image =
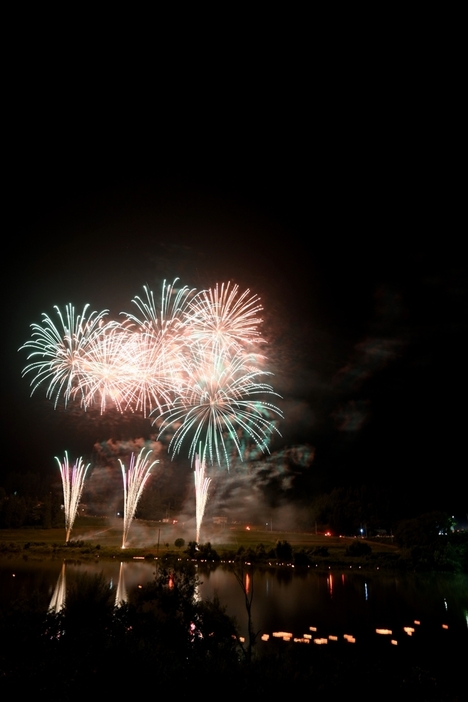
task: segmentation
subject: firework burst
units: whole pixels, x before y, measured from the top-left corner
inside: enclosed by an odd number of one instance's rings
[[[127,325],[132,325],[132,331],[121,350],[122,354],[122,368],[129,379],[128,388],[129,407],[136,411],[140,411],[146,416],[157,409],[161,413],[164,406],[169,405],[179,381],[179,371],[184,346],[187,342],[187,331],[182,322],[184,311],[194,291],[186,287],[176,288],[177,279],[171,284],[163,283],[159,308],[156,304],[153,292],[144,286],[146,300],[138,296],[132,300],[138,310],[138,314],[124,313]]]
[[[123,361],[123,350],[128,342],[130,337],[128,330],[123,325],[113,324],[107,326],[91,337],[83,350],[79,359],[79,364],[81,373],[74,389],[74,394],[80,396],[82,408],[87,409],[98,403],[102,415],[109,405],[114,406],[121,413],[127,409],[129,402],[129,387],[131,390],[131,379]]]
[[[184,312],[184,323],[190,331],[190,337],[194,340],[210,346],[214,345],[223,350],[228,348],[233,344],[238,350],[248,344],[264,342],[257,328],[263,320],[256,315],[263,309],[259,297],[255,295],[250,295],[250,289],[239,295],[239,285],[232,285],[228,282],[207,290],[201,291],[192,298]]]
[[[87,318],[89,304],[84,307],[82,314],[76,316],[74,307],[70,304],[66,306],[65,316],[56,305],[55,309],[59,320],[57,324],[47,314],[43,314],[43,325],[32,324],[32,338],[20,348],[29,350],[28,360],[35,359],[23,369],[23,376],[30,373],[35,374],[31,382],[31,396],[42,382],[49,382],[46,393],[47,398],[55,397],[55,408],[62,394],[66,405],[70,398],[83,391],[85,380],[89,376],[82,364],[88,346],[94,342],[95,338],[105,335],[106,331],[115,325],[111,322],[104,323],[104,317],[108,314],[107,310],[100,312],[91,312]]]
[[[162,286],[161,301],[159,309],[156,305],[153,292],[144,286],[146,301],[137,295],[132,301],[139,310],[140,315],[138,316],[123,312],[126,317],[136,323],[139,328],[153,335],[168,334],[174,334],[178,335],[182,327],[182,317],[189,300],[195,291],[185,286],[177,288],[178,277],[171,285],[164,281]]]
[[[261,451],[268,451],[268,441],[276,428],[276,419],[282,417],[281,411],[267,397],[276,394],[264,379],[271,374],[258,367],[266,359],[255,351],[263,340],[258,330],[261,320],[258,315],[262,308],[258,297],[228,282],[197,293],[187,287],[176,287],[177,279],[171,284],[163,283],[159,307],[151,290],[144,286],[145,295],[132,300],[138,311],[134,314],[124,313],[124,322],[103,321],[108,311],[88,313],[89,304],[77,316],[72,305],[67,305],[65,316],[55,307],[60,322],[56,324],[45,314],[42,325],[33,324],[32,338],[21,347],[30,351],[23,375],[33,372],[32,393],[42,382],[48,382],[46,396],[64,400],[77,399],[85,410],[98,405],[102,414],[111,406],[121,413],[136,412],[155,417],[161,433],[172,425],[175,430],[169,449],[179,453],[183,442],[190,437],[189,457],[193,460],[197,443],[203,442],[202,463],[207,457],[228,464],[233,445],[242,460],[241,436],[250,437]]]
[[[282,418],[281,409],[261,398],[267,395],[277,395],[268,383],[258,382],[258,378],[271,374],[246,364],[245,354],[239,351],[231,355],[220,352],[218,347],[210,349],[201,344],[193,345],[191,357],[185,363],[183,385],[173,404],[160,415],[159,436],[172,425],[175,429],[168,448],[175,453],[179,452],[185,440],[190,438],[189,458],[194,459],[197,444],[201,441],[204,446],[200,460],[205,461],[208,454],[211,464],[215,458],[220,465],[223,461],[229,466],[228,441],[233,442],[238,454],[243,459],[238,431],[242,430],[264,451],[268,451],[267,441],[273,431],[279,433],[272,419],[275,415]]]

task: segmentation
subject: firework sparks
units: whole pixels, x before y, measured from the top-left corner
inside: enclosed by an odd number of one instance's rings
[[[157,459],[150,464],[150,456],[153,452],[152,449],[146,450],[142,449],[135,461],[135,454],[131,453],[130,465],[127,471],[124,463],[119,459],[122,472],[124,492],[124,520],[122,548],[125,548],[131,523],[134,517],[138,503],[153,466],[160,462]]]
[[[85,466],[81,457],[76,462],[71,469],[67,452],[65,452],[65,456],[62,463],[57,456],[55,459],[59,466],[62,480],[64,500],[65,526],[66,534],[66,542],[69,541],[70,535],[76,516],[87,472],[90,464]]]
[[[177,279],[171,284],[163,283],[160,306],[156,305],[153,292],[145,286],[146,301],[138,296],[132,299],[139,311],[138,316],[124,312],[127,323],[135,325],[133,333],[123,349],[124,365],[134,370],[130,374],[131,388],[129,395],[133,409],[142,411],[145,416],[156,410],[163,412],[163,406],[169,405],[179,381],[179,372],[184,346],[187,342],[187,331],[182,322],[184,311],[194,291],[186,287],[176,288]]]
[[[246,352],[246,348],[263,341],[257,328],[262,321],[257,315],[262,308],[257,297],[248,290],[241,294],[237,285],[225,284],[197,293],[185,286],[176,288],[177,279],[171,284],[163,283],[159,308],[152,292],[144,286],[145,297],[135,297],[133,301],[139,311],[135,314],[124,313],[124,322],[104,321],[108,311],[90,313],[88,304],[78,316],[71,304],[66,306],[65,314],[55,307],[59,319],[57,323],[44,313],[42,325],[32,324],[32,338],[20,348],[30,351],[23,375],[33,373],[31,394],[43,383],[48,383],[46,397],[55,399],[55,407],[62,396],[66,406],[70,399],[78,399],[84,411],[97,403],[102,413],[110,406],[122,413],[127,411],[140,412],[145,416],[156,413],[164,414],[187,389],[187,380],[193,372],[186,369],[194,364],[192,358],[206,356],[204,366],[221,357],[232,358],[231,366],[239,365],[241,355],[244,373],[249,372],[248,359],[258,364],[260,355]],[[272,389],[264,385],[263,390],[269,394]]]
[[[184,441],[190,436],[189,458],[194,459],[197,443],[201,440],[204,446],[201,460],[205,461],[208,454],[212,464],[215,456],[218,463],[224,462],[229,466],[228,440],[233,442],[239,456],[243,458],[238,431],[243,430],[264,451],[268,451],[267,441],[273,430],[280,434],[271,418],[275,415],[283,417],[279,408],[258,396],[277,395],[269,384],[256,381],[260,376],[271,375],[267,372],[247,366],[244,354],[239,351],[231,355],[199,345],[193,345],[191,357],[185,363],[183,387],[173,403],[160,417],[159,436],[171,426],[176,427],[168,448],[175,453],[179,452]]]
[[[161,304],[158,310],[156,305],[153,292],[144,285],[144,289],[146,296],[146,301],[137,296],[131,301],[138,307],[141,316],[138,317],[129,313],[123,313],[127,319],[134,321],[142,330],[146,330],[153,335],[179,334],[182,327],[182,317],[186,307],[191,297],[195,291],[189,289],[186,285],[179,289],[176,289],[177,277],[172,284],[167,284],[165,280],[162,287]]]
[[[195,469],[194,474],[196,502],[196,542],[199,543],[201,525],[203,518],[208,495],[208,491],[211,479],[205,476],[205,461],[200,462],[198,454],[195,457]]]
[[[121,413],[127,408],[129,401],[129,386],[131,389],[131,378],[128,371],[123,362],[123,350],[128,342],[130,336],[128,330],[122,325],[113,324],[93,335],[89,340],[79,359],[81,373],[73,393],[81,395],[81,403],[85,410],[95,404],[100,404],[101,415],[110,403]]]
[[[171,401],[173,385],[177,385],[178,360],[186,340],[187,331],[181,320],[184,308],[193,292],[186,287],[176,290],[174,281],[173,285],[163,284],[160,308],[156,306],[153,293],[145,287],[146,300],[136,297],[133,301],[139,311],[139,315],[125,314],[124,322],[103,321],[108,311],[88,313],[89,305],[85,306],[82,314],[77,316],[72,305],[67,305],[65,315],[55,306],[60,321],[56,323],[44,313],[42,325],[32,324],[32,338],[20,348],[31,351],[23,375],[34,372],[31,395],[43,382],[49,382],[45,397],[55,397],[55,408],[62,395],[66,406],[70,399],[79,399],[84,410],[98,403],[102,414],[109,405],[122,413],[127,411],[142,412],[145,417],[155,409],[161,409]]]
[[[184,315],[184,323],[190,330],[190,335],[194,340],[224,349],[234,345],[237,349],[244,348],[246,344],[259,343],[264,341],[257,329],[262,320],[256,316],[263,309],[260,303],[260,298],[255,295],[250,295],[250,289],[239,295],[239,285],[230,286],[230,282],[200,292],[191,299]]]
[[[127,408],[142,412],[145,417],[155,410],[163,411],[161,409],[172,401],[174,387],[177,383],[178,357],[180,350],[175,342],[167,343],[168,339],[161,335],[156,338],[146,332],[134,332],[128,339],[121,351],[121,357],[120,372],[122,377],[126,378]]]
[[[264,358],[254,351],[254,347],[263,341],[258,330],[261,320],[257,315],[262,308],[258,297],[228,282],[197,293],[187,287],[176,288],[177,279],[171,284],[163,283],[160,305],[156,304],[153,293],[145,286],[145,296],[132,300],[139,312],[135,314],[124,313],[124,322],[103,321],[108,311],[88,313],[89,304],[78,317],[72,305],[67,306],[65,315],[56,307],[60,323],[56,325],[49,316],[43,315],[43,325],[33,324],[32,339],[20,347],[31,351],[23,375],[33,372],[32,393],[42,382],[48,382],[46,397],[55,397],[55,406],[62,395],[65,401],[79,398],[84,411],[97,403],[102,414],[110,404],[122,413],[129,411],[155,417],[161,434],[172,425],[176,429],[169,445],[171,450],[178,453],[186,439],[190,438],[189,456],[193,461],[198,441],[205,447],[199,459],[229,463],[229,455],[234,449],[242,459],[241,436],[249,437],[261,451],[268,451],[268,441],[277,429],[275,419],[283,417],[281,411],[266,399],[276,394],[264,378],[272,374],[259,368],[259,360]]]
[[[157,305],[152,291],[144,287],[145,295],[132,300],[138,311],[134,314],[126,313],[122,322],[106,321],[107,310],[89,313],[89,304],[79,316],[71,304],[67,305],[64,314],[56,307],[59,323],[44,313],[42,325],[33,323],[31,339],[20,348],[29,350],[28,361],[22,375],[33,374],[31,395],[43,383],[47,384],[46,397],[64,401],[77,400],[85,411],[98,404],[102,415],[110,406],[120,412],[141,412],[145,417],[151,416],[159,428],[158,438],[169,429],[174,430],[168,449],[177,454],[185,443],[189,443],[188,457],[195,462],[196,514],[198,542],[210,481],[205,475],[206,460],[229,466],[230,458],[237,453],[243,461],[247,456],[246,440],[263,452],[269,452],[268,444],[274,431],[279,435],[277,420],[283,416],[281,410],[268,399],[272,396],[280,397],[264,379],[272,374],[258,367],[266,360],[258,352],[258,345],[264,342],[259,331],[261,306],[259,297],[228,282],[197,293],[187,287],[178,287],[176,278],[172,284],[163,283],[160,304]],[[120,460],[124,490],[124,520],[122,548],[126,546],[129,530],[145,484],[156,461],[150,462],[151,451],[142,450],[136,459],[132,453],[128,470]],[[66,537],[68,541],[76,514],[87,469],[80,458],[70,470],[67,453],[63,464],[57,459],[61,470],[65,505]],[[201,451],[196,455],[196,447],[199,442]]]
[[[61,322],[57,325],[47,314],[43,313],[43,325],[32,324],[32,338],[20,348],[31,351],[27,360],[35,359],[24,368],[23,376],[29,373],[35,373],[31,385],[31,396],[41,383],[50,381],[45,395],[49,398],[55,397],[55,407],[62,393],[66,404],[72,396],[76,395],[78,388],[83,386],[83,378],[88,376],[81,364],[88,345],[93,342],[95,336],[100,336],[116,323],[109,322],[103,323],[104,317],[108,314],[107,309],[99,313],[95,311],[87,316],[89,305],[85,306],[81,315],[76,315],[74,306],[68,304],[64,316],[56,305],[55,309]]]

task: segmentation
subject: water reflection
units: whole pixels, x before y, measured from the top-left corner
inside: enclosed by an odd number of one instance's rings
[[[253,592],[252,609],[253,626],[264,646],[288,635],[293,643],[326,639],[329,644],[381,641],[377,645],[415,645],[419,642],[431,640],[443,646],[445,636],[457,641],[457,645],[468,651],[468,577],[456,575],[428,575],[368,574],[327,572],[259,569],[244,572],[243,582],[246,593]],[[62,563],[55,561],[34,562],[0,559],[0,598],[3,603],[16,599],[21,591],[27,596],[34,592],[44,599],[44,610],[58,612],[64,606],[67,586],[71,587],[79,573],[97,574],[102,572],[109,582],[116,584],[115,603],[128,602],[133,592],[155,578],[157,561]],[[208,568],[200,566],[198,570],[200,581],[196,594],[197,598],[210,599],[217,596],[230,615],[236,618],[240,634],[248,635],[244,591],[228,567]],[[281,637],[273,636],[274,632],[282,633]],[[375,630],[390,632],[384,635]]]
[[[66,563],[64,562],[61,569],[49,606],[49,611],[54,613],[58,613],[65,605],[66,593]]]
[[[118,582],[115,601],[115,605],[116,607],[120,606],[128,601],[128,596],[125,584],[125,569],[128,564],[121,561],[120,565]]]

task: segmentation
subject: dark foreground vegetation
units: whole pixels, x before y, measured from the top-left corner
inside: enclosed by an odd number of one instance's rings
[[[252,625],[249,640],[241,644],[236,631],[236,622],[229,618],[219,600],[199,601],[196,596],[197,579],[193,564],[168,559],[158,567],[154,580],[137,591],[128,602],[115,607],[112,593],[104,577],[83,575],[68,592],[65,607],[58,613],[46,613],[48,604],[28,595],[0,610],[1,649],[0,658],[0,693],[56,693],[62,701],[88,698],[100,690],[102,694],[136,695],[141,691],[175,695],[202,693],[207,694],[271,693],[274,699],[280,694],[326,694],[329,699],[356,694],[361,699],[376,699],[461,700],[466,692],[464,674],[456,651],[432,647],[430,641],[423,647],[380,648],[374,644],[354,646],[342,642],[327,646],[303,645],[271,640],[258,656],[258,642]],[[250,614],[246,598],[246,618]],[[239,561],[233,568],[244,567]]]

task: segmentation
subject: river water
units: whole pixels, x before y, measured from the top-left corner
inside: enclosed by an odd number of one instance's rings
[[[252,609],[254,631],[272,640],[274,631],[290,632],[294,637],[326,638],[329,643],[348,635],[354,637],[357,643],[379,641],[379,645],[408,645],[409,638],[416,647],[418,640],[432,641],[434,646],[453,646],[455,650],[468,652],[468,576],[451,574],[388,574],[378,571],[368,574],[350,569],[325,573],[309,569],[301,571],[286,568],[263,568],[244,574],[244,585],[252,595]],[[36,595],[46,603],[55,602],[59,607],[68,587],[80,573],[96,574],[102,572],[119,600],[124,599],[134,589],[153,579],[157,565],[156,561],[135,560],[121,564],[117,561],[72,563],[63,564],[60,560],[25,560],[21,558],[0,558],[0,597],[3,604],[18,597]],[[241,635],[247,635],[247,617],[243,590],[231,571],[221,565],[214,569],[205,569],[201,563],[198,569],[200,581],[198,596],[205,599],[217,596],[230,615],[235,617]],[[392,633],[377,633],[377,629]]]

